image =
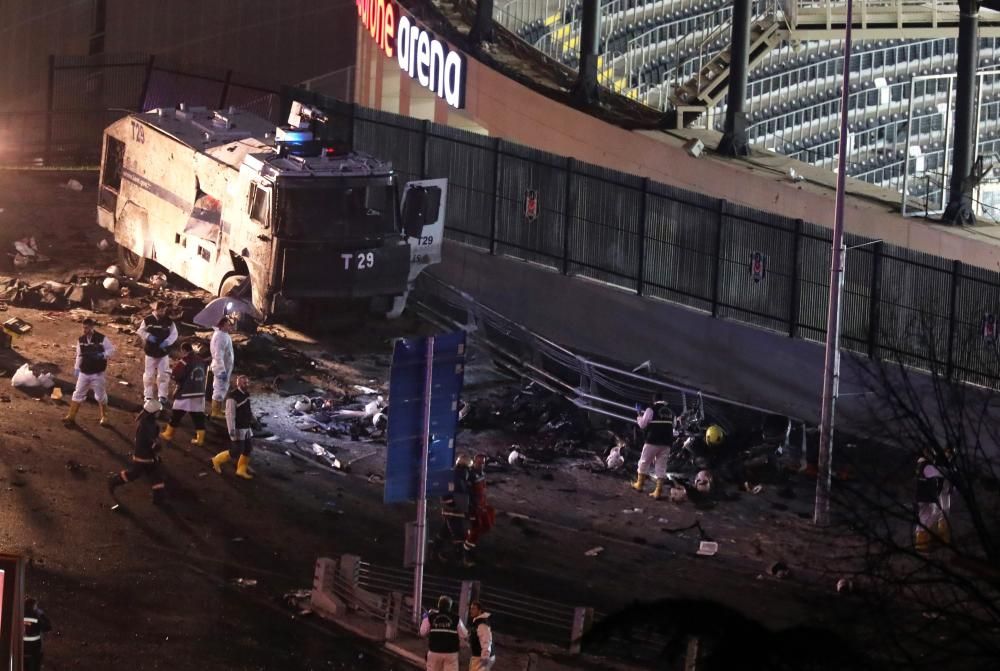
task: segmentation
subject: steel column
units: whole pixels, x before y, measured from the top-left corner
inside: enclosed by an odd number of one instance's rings
[[[473,46],[478,46],[483,42],[494,42],[493,12],[494,8],[494,0],[477,0],[475,20],[469,34],[469,38]]]
[[[975,131],[976,73],[978,65],[978,38],[979,0],[959,0],[960,12],[958,42],[956,101],[955,112],[953,166],[950,183],[949,200],[943,218],[944,222],[959,225],[972,225],[975,220],[972,204],[973,183],[970,179],[976,152],[974,144]]]
[[[750,156],[750,149],[747,131],[747,117],[745,111],[749,59],[750,29],[752,6],[751,0],[734,0],[730,53],[731,58],[726,116],[723,136],[716,151],[726,156]]]
[[[573,104],[577,106],[588,106],[594,104],[597,100],[598,87],[597,76],[597,65],[600,40],[600,0],[583,0],[583,10],[581,20],[581,27],[579,61],[579,74],[571,95]]]

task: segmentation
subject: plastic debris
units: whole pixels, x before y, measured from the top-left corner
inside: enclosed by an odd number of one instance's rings
[[[616,470],[620,468],[624,465],[624,459],[621,454],[622,445],[616,445],[610,452],[605,462],[608,470]]]
[[[99,250],[103,251],[107,251],[111,246],[107,239],[101,239],[97,245]]]
[[[354,384],[353,388],[363,394],[377,394],[378,390],[368,387],[361,385]]]
[[[523,454],[518,451],[518,446],[513,444],[511,451],[508,456],[508,463],[512,466],[524,464],[526,460]]]
[[[718,543],[710,541],[701,541],[699,544],[699,548],[696,553],[698,556],[713,556],[717,554],[718,550]]]
[[[54,386],[51,393],[51,399],[57,401],[63,399],[63,393],[61,388],[57,386]]]
[[[252,587],[257,585],[257,580],[253,579],[243,578],[239,578],[232,581],[234,584],[241,587]]]
[[[84,189],[82,183],[75,179],[69,179],[62,187],[72,191],[78,192],[82,192]]]
[[[115,277],[108,277],[103,280],[102,285],[106,291],[110,293],[117,294],[120,292],[121,288],[120,281]]]
[[[643,511],[643,509],[636,507],[634,508],[628,509],[624,509],[623,512],[625,514],[641,514]]]
[[[25,363],[16,371],[12,377],[11,383],[14,388],[37,388],[48,389],[52,388],[55,384],[52,373],[46,373],[36,376],[32,370],[30,364]]]
[[[585,556],[594,557],[600,555],[604,550],[604,546],[597,546],[585,552]]]

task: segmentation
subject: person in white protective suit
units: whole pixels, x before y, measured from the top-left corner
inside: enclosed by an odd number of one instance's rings
[[[232,327],[232,322],[227,316],[220,320],[215,328],[210,342],[211,364],[211,370],[214,377],[210,418],[225,418],[223,406],[229,387],[230,379],[234,366],[234,351],[231,337],[229,333]]]
[[[915,548],[918,552],[925,553],[929,552],[934,541],[944,545],[949,545],[951,541],[950,512],[952,485],[947,476],[949,455],[947,451],[942,455],[936,455],[929,449],[917,461],[917,485],[916,500],[918,517],[914,535]]]
[[[105,375],[108,359],[116,352],[111,340],[95,330],[95,321],[87,317],[83,322],[83,333],[78,340],[76,347],[76,356],[74,370],[76,377],[76,385],[71,400],[68,414],[62,419],[67,426],[73,426],[80,405],[86,398],[88,393],[92,391],[99,408],[101,426],[109,426],[109,421],[106,412],[108,400],[105,381]]]
[[[144,400],[158,399],[161,405],[166,405],[171,380],[168,351],[178,337],[177,327],[167,314],[167,304],[163,301],[157,301],[152,304],[153,313],[142,320],[136,333],[142,338],[145,357],[145,365],[143,377],[144,393]]]

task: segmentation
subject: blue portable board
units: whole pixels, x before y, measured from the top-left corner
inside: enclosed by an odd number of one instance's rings
[[[415,501],[418,497],[425,409],[424,402],[426,367],[427,338],[399,339],[395,345],[390,376],[390,406],[386,458],[384,503]],[[458,401],[463,386],[466,335],[463,331],[435,336],[432,371],[430,439],[426,496],[431,497],[441,496],[449,492],[453,482],[454,444],[457,423]]]

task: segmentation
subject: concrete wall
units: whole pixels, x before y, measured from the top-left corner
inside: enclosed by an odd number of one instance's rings
[[[351,0],[106,0],[104,53],[158,54],[177,62],[234,71],[266,82],[293,83],[354,64],[356,4]],[[87,55],[90,36],[94,29],[94,0],[0,0],[0,109],[36,110],[44,108],[48,55]]]
[[[587,353],[598,353],[632,367],[650,359],[656,370],[671,380],[724,397],[790,414],[816,426],[819,420],[823,364],[823,345],[713,317],[709,314],[659,300],[642,297],[595,281],[567,276],[534,264],[490,254],[464,245],[447,242],[441,265],[432,268],[434,276],[472,295],[478,301],[563,346]],[[860,377],[852,367],[852,358],[846,355],[840,393],[845,395],[840,407],[844,417],[864,418],[860,406],[863,396],[846,396],[866,390]]]

